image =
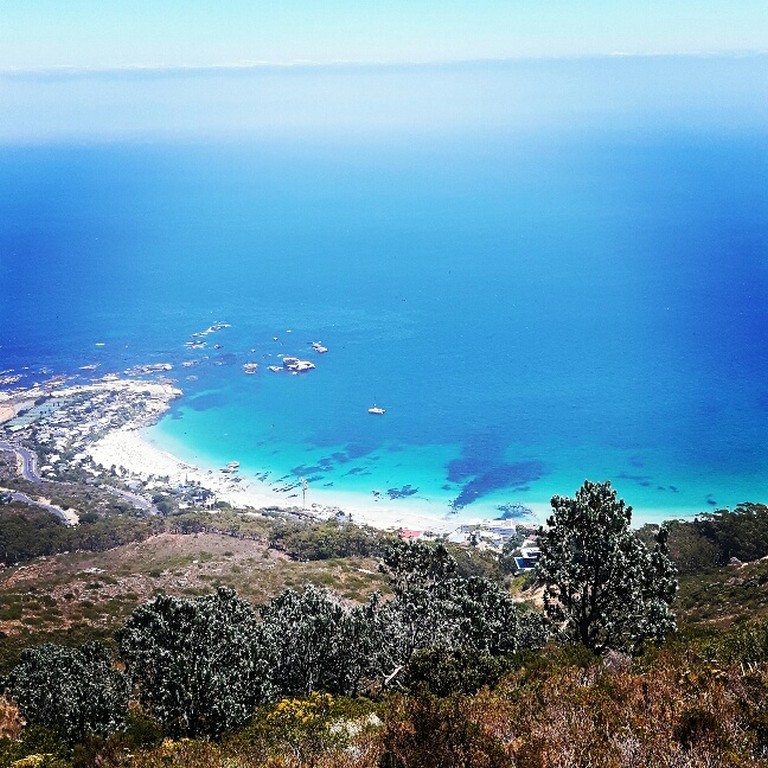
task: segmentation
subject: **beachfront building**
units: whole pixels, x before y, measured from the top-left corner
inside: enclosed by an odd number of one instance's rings
[[[523,543],[520,548],[520,555],[514,557],[518,573],[521,573],[533,570],[540,556],[540,549],[538,543],[538,539],[534,537],[529,537]]]

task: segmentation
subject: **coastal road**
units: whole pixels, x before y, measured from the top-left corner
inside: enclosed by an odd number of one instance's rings
[[[155,505],[138,495],[109,486],[104,485],[103,488],[109,492],[129,502],[135,507],[153,515],[159,514],[159,511]]]
[[[13,452],[19,461],[23,478],[28,481],[39,484],[43,481],[37,471],[37,458],[35,453],[26,448],[9,443],[5,441],[0,441],[0,451],[6,451]],[[159,514],[158,509],[150,502],[138,495],[109,486],[102,486],[105,490],[127,501],[137,508],[150,514]],[[48,508],[49,506],[36,502],[21,494],[16,494],[13,496],[22,496],[31,503]],[[61,510],[55,507],[50,507],[50,511],[62,518]],[[20,497],[16,500],[23,501]]]
[[[27,449],[4,441],[0,441],[0,450],[13,452],[21,463],[21,473],[24,479],[31,482],[36,483],[42,482],[42,479],[37,472],[37,457],[33,452]]]
[[[39,507],[53,514],[57,517],[66,525],[76,525],[78,521],[77,513],[68,513],[59,507],[42,501],[36,500],[21,492],[8,490],[10,497],[15,501],[28,505]]]

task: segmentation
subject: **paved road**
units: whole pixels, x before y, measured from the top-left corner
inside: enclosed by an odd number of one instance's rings
[[[73,518],[68,517],[66,513],[60,508],[50,504],[33,499],[25,494],[17,491],[11,491],[10,495],[13,500],[29,505],[40,507],[52,513],[67,525],[72,525],[77,523]]]
[[[109,486],[103,486],[105,490],[124,499],[136,507],[151,514],[159,514],[159,510],[150,502],[138,495]]]
[[[37,471],[37,458],[35,453],[26,448],[9,443],[5,441],[0,441],[0,450],[13,452],[21,462],[21,475],[28,481],[39,484],[42,480]],[[158,510],[152,503],[137,495],[120,489],[104,485],[104,489],[124,499],[137,508],[152,514],[159,514]],[[31,503],[48,508],[48,506],[34,501],[22,494],[16,494],[22,496]],[[49,509],[60,517],[62,512],[56,508]]]
[[[36,483],[43,482],[37,471],[37,459],[35,454],[31,451],[25,448],[8,443],[0,440],[0,450],[11,451],[21,460],[22,475],[26,480]]]

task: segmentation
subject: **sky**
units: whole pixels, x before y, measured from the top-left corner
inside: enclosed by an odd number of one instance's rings
[[[710,122],[762,126],[768,122],[768,0],[423,0],[20,0],[0,0],[0,144],[57,140],[171,139],[322,134],[470,132],[540,125],[604,125],[616,115],[640,128],[663,120],[688,125]]]
[[[384,63],[465,61],[479,59],[592,56],[615,54],[728,54],[768,50],[768,3],[764,0],[495,0],[219,0],[4,0],[0,5],[0,69],[168,67],[201,67],[270,64],[352,62]]]

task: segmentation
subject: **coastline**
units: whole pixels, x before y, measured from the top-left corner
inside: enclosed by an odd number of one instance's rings
[[[151,476],[169,476],[170,485],[196,483],[212,491],[218,499],[240,508],[279,508],[289,511],[297,510],[322,520],[340,513],[357,523],[383,530],[415,530],[450,535],[463,527],[500,521],[499,513],[492,508],[465,509],[458,513],[446,512],[444,502],[421,497],[390,499],[382,495],[372,498],[369,494],[346,490],[308,488],[306,506],[302,508],[300,491],[284,492],[275,491],[269,483],[248,475],[223,474],[220,469],[186,461],[157,445],[147,434],[148,427],[128,427],[112,432],[92,445],[89,453],[96,462],[107,468],[113,464],[147,480]],[[633,505],[633,527],[692,517],[704,511],[696,508],[663,509],[638,508]],[[550,500],[545,500],[526,504],[533,515],[514,519],[508,522],[534,525],[543,524],[551,513]],[[574,493],[578,488],[573,488],[563,495]]]
[[[112,373],[84,384],[62,377],[55,377],[32,388],[0,391],[3,420],[0,432],[44,453],[45,461],[41,468],[49,477],[65,479],[69,470],[80,470],[99,476],[117,473],[140,481],[144,491],[183,495],[182,488],[198,488],[210,491],[209,505],[219,500],[239,509],[278,509],[322,519],[343,515],[355,522],[384,530],[428,531],[437,535],[461,535],[471,526],[497,527],[516,524],[543,525],[551,513],[550,497],[526,500],[525,506],[532,514],[503,521],[497,505],[477,503],[454,512],[444,498],[417,495],[393,498],[381,492],[309,486],[303,503],[299,476],[280,488],[266,479],[272,467],[251,467],[226,471],[205,460],[184,461],[185,445],[172,443],[169,450],[150,433],[170,409],[172,401],[183,396],[175,381],[164,378],[121,378]],[[646,508],[633,505],[633,526],[691,517],[705,510],[698,508]],[[568,496],[576,491],[583,478],[572,487],[566,482],[557,494]]]
[[[160,448],[148,438],[143,429],[128,426],[111,432],[91,445],[88,452],[94,462],[108,468],[114,465],[149,481],[150,476],[169,478],[168,484],[173,485],[196,483],[214,493],[217,499],[239,508],[265,508],[300,509],[306,513],[319,518],[328,518],[342,512],[355,522],[384,530],[406,529],[432,532],[436,534],[450,534],[469,521],[464,518],[446,518],[441,506],[422,499],[417,501],[402,499],[391,501],[387,499],[373,500],[362,494],[347,491],[311,490],[307,493],[306,507],[302,508],[300,494],[287,495],[273,490],[268,483],[260,482],[254,478],[241,477],[187,462]]]
[[[385,530],[405,530],[447,535],[457,533],[462,526],[477,524],[498,516],[491,514],[450,514],[443,502],[422,497],[391,499],[382,494],[374,496],[362,492],[309,488],[304,506],[296,482],[280,491],[256,477],[187,461],[156,444],[147,431],[159,422],[169,409],[172,401],[184,394],[175,381],[164,378],[120,378],[112,373],[85,383],[75,383],[71,377],[55,377],[31,387],[0,391],[2,410],[2,434],[13,442],[41,453],[40,470],[45,479],[65,479],[69,470],[81,470],[96,476],[112,473],[131,476],[141,481],[144,491],[166,491],[185,486],[198,486],[211,492],[213,502],[222,501],[241,509],[278,509],[323,519],[343,515],[357,523]],[[527,517],[517,522],[539,522]]]

